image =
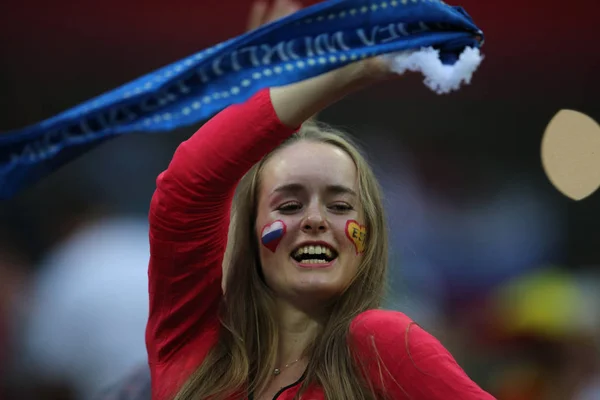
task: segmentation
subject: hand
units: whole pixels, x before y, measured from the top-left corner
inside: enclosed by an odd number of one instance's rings
[[[393,72],[390,67],[390,61],[382,56],[377,56],[369,58],[357,62],[351,65],[350,68],[354,68],[358,70],[358,75],[362,76],[368,83],[375,83],[400,76]]]
[[[267,24],[296,12],[302,8],[302,4],[295,0],[276,0],[270,7],[266,0],[256,0],[252,6],[247,25],[247,32],[258,28],[263,25]]]
[[[373,57],[352,63],[319,76],[289,85],[271,88],[271,98],[277,115],[284,124],[295,128],[308,119],[317,119],[320,111],[324,108],[350,93],[384,80],[391,78],[395,75],[390,70],[388,61],[380,57]],[[246,28],[250,31],[301,10],[302,6],[297,0],[275,0],[270,7],[267,0],[256,0],[252,7]]]

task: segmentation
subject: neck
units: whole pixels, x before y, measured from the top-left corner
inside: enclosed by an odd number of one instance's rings
[[[307,313],[282,300],[277,303],[276,317],[279,322],[279,337],[278,360],[278,365],[283,366],[301,358],[321,329],[323,322],[322,316]]]

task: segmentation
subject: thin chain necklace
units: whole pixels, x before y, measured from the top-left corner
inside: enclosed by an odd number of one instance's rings
[[[276,376],[280,374],[282,369],[288,368],[290,366],[298,362],[301,358],[299,358],[287,364],[282,368],[275,368],[273,372],[274,375]]]

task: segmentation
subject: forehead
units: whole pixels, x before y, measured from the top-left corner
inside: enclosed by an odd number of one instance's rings
[[[266,164],[262,172],[262,185],[264,190],[269,192],[279,185],[290,183],[300,183],[308,186],[329,185],[342,185],[357,190],[357,169],[351,157],[342,149],[330,144],[305,141],[301,141],[286,147],[276,152]]]

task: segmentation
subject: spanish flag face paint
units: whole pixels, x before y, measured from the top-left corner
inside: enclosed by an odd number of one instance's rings
[[[363,253],[365,249],[365,243],[367,232],[366,226],[360,225],[357,221],[353,220],[349,220],[346,224],[345,232],[347,237],[353,244],[355,248],[357,255]]]

